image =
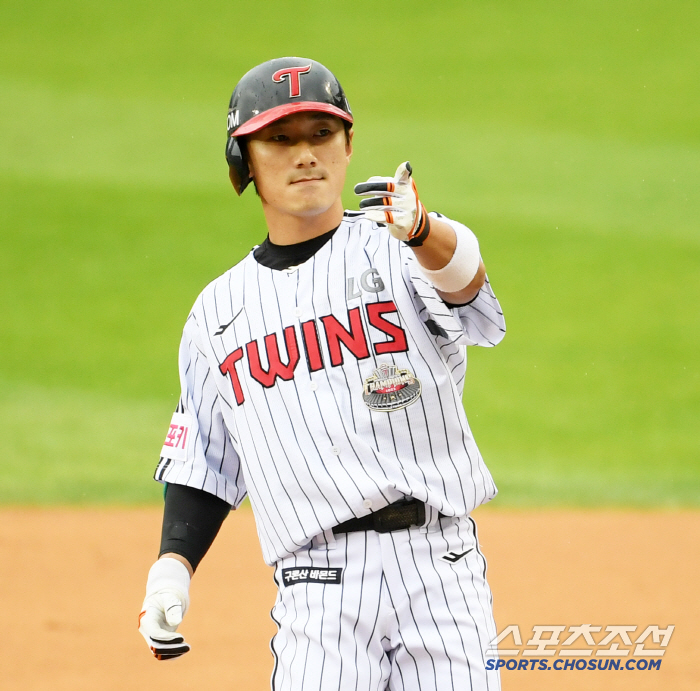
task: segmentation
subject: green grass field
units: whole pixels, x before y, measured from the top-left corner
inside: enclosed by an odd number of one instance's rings
[[[161,489],[149,479],[178,393],[176,354],[182,324],[200,288],[243,256],[266,233],[258,200],[251,192],[238,199],[228,183],[223,155],[227,99],[240,74],[263,60],[286,54],[314,57],[335,71],[346,89],[356,118],[355,152],[346,190],[346,205],[357,208],[350,185],[373,174],[391,175],[400,161],[410,159],[426,205],[465,222],[479,235],[489,275],[506,313],[509,334],[496,350],[471,349],[465,405],[480,446],[501,490],[497,505],[700,506],[700,318],[700,110],[699,4],[681,1],[463,2],[389,4],[317,2],[284,3],[164,2],[42,0],[39,5],[8,0],[0,6],[0,285],[2,316],[0,351],[0,432],[5,443],[0,469],[0,503],[140,503],[157,501]]]

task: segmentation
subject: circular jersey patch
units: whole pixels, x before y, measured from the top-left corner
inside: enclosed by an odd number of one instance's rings
[[[421,382],[408,369],[399,369],[393,365],[383,363],[373,371],[373,375],[365,380],[363,390],[363,401],[370,409],[378,411],[391,411],[401,409],[413,403],[421,396]]]

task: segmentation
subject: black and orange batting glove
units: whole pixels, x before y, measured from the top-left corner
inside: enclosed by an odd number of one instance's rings
[[[386,225],[391,235],[411,246],[421,246],[430,233],[430,221],[424,206],[420,201],[412,174],[411,164],[407,161],[399,165],[394,178],[373,176],[366,182],[355,185],[354,189],[356,196],[371,197],[360,201],[360,209],[364,211],[364,216],[369,220]]]

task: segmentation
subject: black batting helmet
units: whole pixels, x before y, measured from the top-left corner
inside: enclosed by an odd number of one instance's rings
[[[244,151],[238,138],[256,132],[277,120],[293,113],[309,111],[325,112],[339,117],[348,122],[353,123],[352,113],[343,89],[334,75],[321,64],[313,60],[296,57],[286,57],[271,60],[253,68],[242,77],[232,95],[228,109],[226,158],[230,168],[230,176],[238,195],[242,193],[250,181],[249,170]]]

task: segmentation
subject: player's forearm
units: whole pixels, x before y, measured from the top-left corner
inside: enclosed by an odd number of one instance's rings
[[[445,222],[430,216],[430,233],[421,246],[417,246],[412,248],[418,261],[423,268],[432,271],[440,270],[449,263],[455,252],[457,241],[455,232],[451,226]],[[484,264],[480,261],[476,274],[466,286],[455,292],[445,292],[437,289],[438,293],[446,302],[457,305],[467,303],[475,297],[484,284],[486,275]]]
[[[195,488],[173,484],[169,484],[166,492],[159,558],[168,556],[184,564],[192,575],[210,547],[230,509],[230,505],[212,494]]]
[[[434,216],[430,218],[418,195],[416,185],[412,178],[412,166],[406,161],[399,165],[393,178],[373,176],[366,182],[355,185],[355,193],[363,198],[359,205],[367,219],[386,226],[392,236],[406,243],[413,249],[424,274],[442,298],[453,305],[465,304],[474,299],[485,282],[485,270],[480,258],[478,241],[469,229],[460,225],[453,227]]]

